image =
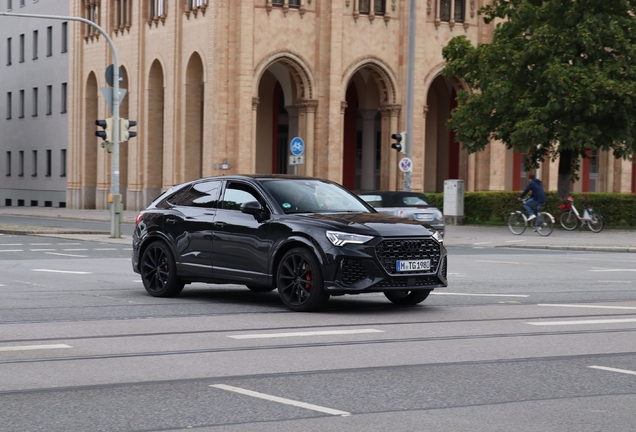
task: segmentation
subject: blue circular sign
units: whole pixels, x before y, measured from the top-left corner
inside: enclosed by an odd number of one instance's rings
[[[290,145],[290,149],[291,153],[295,156],[299,156],[303,154],[305,146],[304,142],[301,137],[296,137],[291,140]]]

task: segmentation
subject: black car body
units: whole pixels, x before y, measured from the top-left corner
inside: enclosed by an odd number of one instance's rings
[[[141,275],[146,289],[153,296],[176,296],[188,282],[200,282],[242,284],[254,291],[268,291],[278,288],[282,301],[293,310],[306,311],[320,308],[331,295],[383,292],[392,302],[400,304],[415,304],[423,301],[434,288],[447,286],[447,254],[439,235],[427,225],[413,220],[378,213],[362,200],[338,184],[314,178],[278,175],[252,175],[209,177],[174,186],[160,196],[138,216],[133,238],[133,270]]]

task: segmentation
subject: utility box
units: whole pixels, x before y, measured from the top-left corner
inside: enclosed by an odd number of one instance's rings
[[[443,205],[444,223],[447,225],[463,225],[464,215],[464,180],[444,180],[444,200]]]

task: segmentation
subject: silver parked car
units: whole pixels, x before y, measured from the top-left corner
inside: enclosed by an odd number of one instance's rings
[[[438,231],[443,238],[445,228],[444,221],[442,212],[437,208],[433,206],[424,194],[415,192],[393,191],[376,191],[374,192],[366,192],[359,194],[360,197],[375,208],[378,212],[393,215],[409,218],[426,223]]]

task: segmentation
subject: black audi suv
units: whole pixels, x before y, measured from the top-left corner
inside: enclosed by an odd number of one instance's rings
[[[402,305],[412,305],[422,302],[434,288],[447,286],[447,252],[437,231],[423,222],[378,213],[363,200],[336,183],[326,180],[307,177],[280,175],[211,176],[171,187],[138,215],[133,236],[133,270],[140,274],[145,288],[151,296],[166,297],[179,295],[186,283],[201,282],[245,285],[252,291],[264,292],[277,289],[283,304],[295,311],[313,311],[323,306],[331,295],[383,292],[391,302]]]

